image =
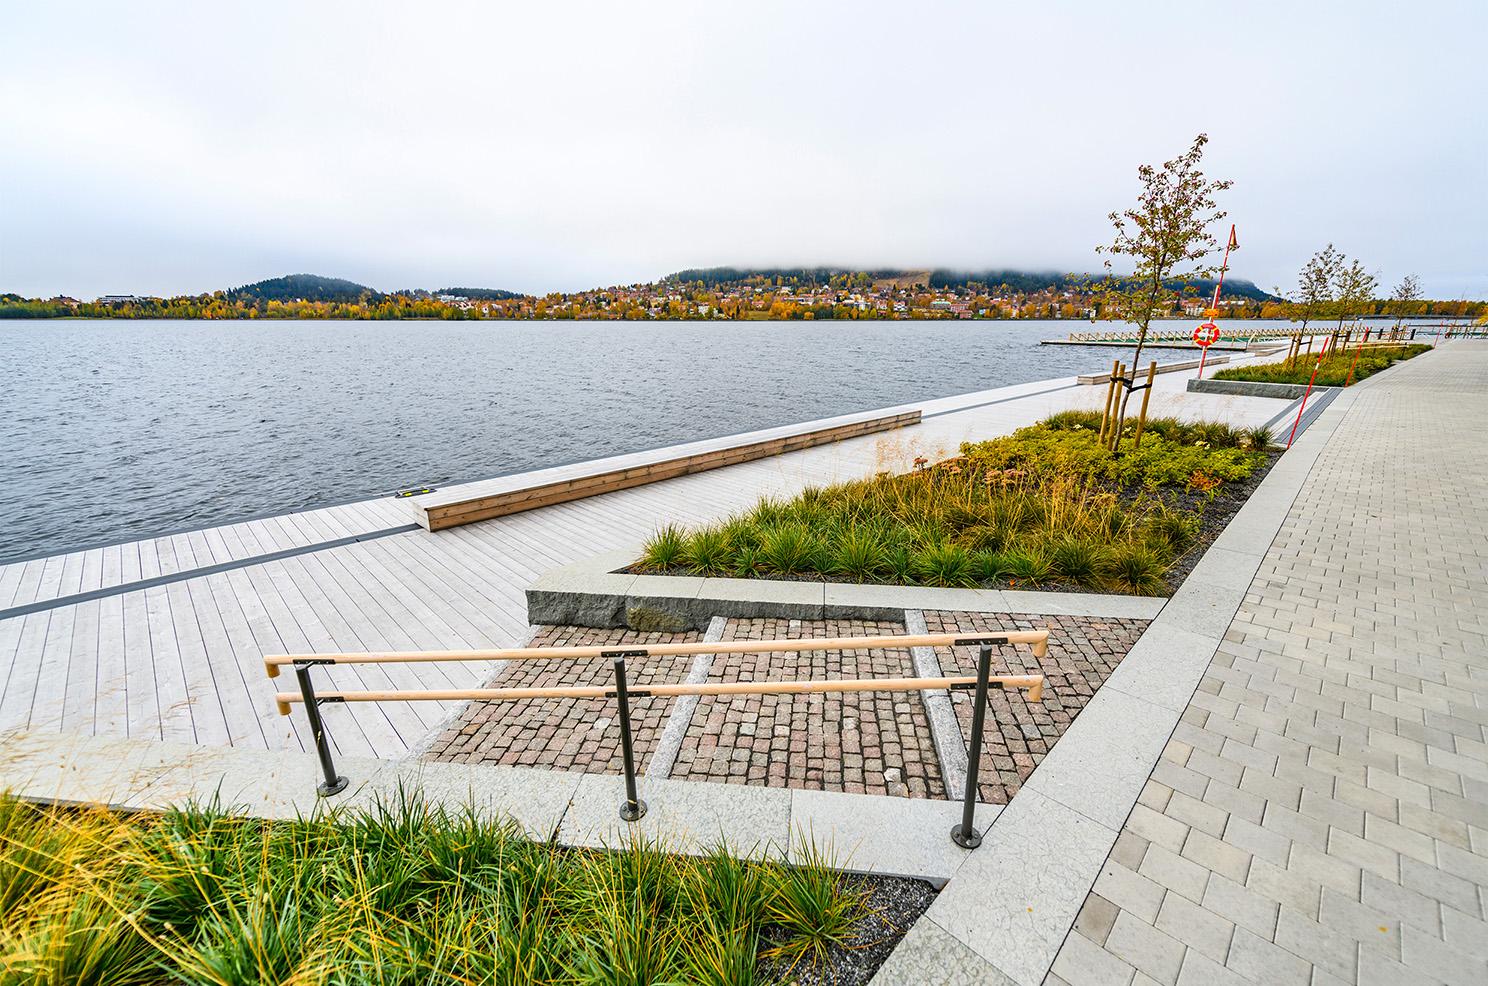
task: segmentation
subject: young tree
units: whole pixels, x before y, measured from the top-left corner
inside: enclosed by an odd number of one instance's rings
[[[1323,250],[1316,252],[1299,273],[1297,290],[1294,296],[1297,314],[1300,318],[1304,333],[1309,320],[1323,317],[1329,309],[1333,300],[1333,287],[1343,266],[1344,258],[1330,243]]]
[[[1203,262],[1219,245],[1209,228],[1228,214],[1216,207],[1215,194],[1231,187],[1232,181],[1207,179],[1200,167],[1208,135],[1200,133],[1186,152],[1160,166],[1143,165],[1137,170],[1141,188],[1135,207],[1108,214],[1116,235],[1110,245],[1097,247],[1097,253],[1106,255],[1107,275],[1097,288],[1102,308],[1138,328],[1132,369],[1135,375],[1152,319],[1170,310],[1182,295],[1176,282],[1211,277],[1217,269]],[[1115,275],[1112,258],[1121,258],[1134,268],[1129,275]],[[1131,394],[1127,389],[1116,420],[1118,436]]]
[[[1414,303],[1422,298],[1423,294],[1418,279],[1413,275],[1408,274],[1404,276],[1399,284],[1395,288],[1391,299],[1397,320],[1395,325],[1397,329],[1402,325],[1403,319],[1411,314]]]
[[[1372,274],[1368,273],[1360,261],[1354,260],[1346,267],[1339,267],[1334,284],[1335,305],[1338,316],[1338,330],[1342,330],[1345,321],[1358,316],[1366,305],[1372,300],[1377,286],[1377,280]]]

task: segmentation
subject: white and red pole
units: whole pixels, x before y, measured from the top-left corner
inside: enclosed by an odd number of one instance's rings
[[[1325,339],[1319,350],[1314,369],[1311,375],[1299,409],[1298,414],[1288,438],[1287,449],[1291,447],[1316,378],[1325,354],[1332,339],[1330,337]]]
[[[1224,278],[1228,265],[1228,258],[1232,249],[1236,244],[1236,227],[1232,223],[1229,237],[1227,241],[1221,267],[1210,305],[1210,320],[1217,318],[1219,313],[1218,306]],[[1197,378],[1202,380],[1208,347],[1203,347]]]

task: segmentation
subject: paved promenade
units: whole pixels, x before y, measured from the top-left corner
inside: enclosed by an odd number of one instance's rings
[[[301,717],[278,717],[260,659],[265,653],[504,647],[519,644],[529,636],[524,590],[544,572],[612,549],[634,547],[662,525],[709,522],[751,505],[762,495],[791,496],[804,487],[869,476],[880,470],[909,471],[915,457],[952,455],[963,440],[1000,435],[1068,407],[1098,407],[1104,389],[1063,378],[920,402],[924,423],[886,434],[858,438],[430,534],[416,528],[410,503],[387,498],[0,565],[0,728],[275,750],[309,750]],[[455,708],[427,702],[328,707],[324,713],[341,755],[395,758],[421,747]],[[471,688],[490,678],[490,666],[471,663],[331,668],[327,678],[344,688]],[[1275,400],[1184,393],[1189,371],[1158,376],[1156,405],[1165,413],[1222,419],[1236,425],[1264,424],[1279,409]],[[1106,357],[1092,353],[1092,370]]]
[[[1347,391],[1327,413],[1338,422],[1271,546],[1223,641],[1124,826],[1045,982],[1056,984],[1227,984],[1488,983],[1488,521],[1488,344],[1457,343]]]

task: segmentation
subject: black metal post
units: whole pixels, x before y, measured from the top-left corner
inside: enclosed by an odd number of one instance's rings
[[[349,780],[336,772],[325,732],[325,728],[311,679],[309,666],[295,665],[295,671],[320,764],[325,780],[317,786],[317,794],[322,797],[330,797],[345,789]]]
[[[623,820],[634,821],[644,816],[646,809],[646,803],[638,797],[632,743],[629,706],[624,657],[615,657],[613,663],[615,686],[621,735],[622,753],[626,787],[626,800],[621,806],[620,815]]]
[[[967,849],[975,849],[982,843],[982,835],[974,826],[974,813],[978,792],[978,777],[989,682],[992,647],[984,644],[980,649],[973,713],[962,820],[951,830],[951,837],[956,844]]]

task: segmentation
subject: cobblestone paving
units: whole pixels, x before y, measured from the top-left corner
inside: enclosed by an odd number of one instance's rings
[[[1481,427],[1453,425],[1488,418],[1488,345],[1461,344],[1394,369],[1344,398],[1354,400],[1313,469],[1098,879],[1048,978],[1054,984],[1196,983],[1224,984],[1488,983],[1488,735],[1488,464]]]
[[[619,729],[614,699],[533,699],[516,701],[470,703],[433,744],[425,759],[465,763],[525,766],[617,775],[623,771]],[[567,662],[516,662],[501,670],[489,685],[493,687],[543,687],[612,684],[612,662],[598,659]],[[530,646],[544,647],[667,643],[700,640],[701,633],[639,633],[627,630],[572,627],[542,627],[535,635]],[[639,772],[643,770],[669,715],[672,698],[631,697],[632,738]],[[682,682],[691,666],[692,657],[633,659],[627,662],[627,683],[635,689],[649,683]]]
[[[671,776],[722,782],[920,797],[941,797],[940,771],[924,706],[917,692],[855,692],[702,697],[684,740]],[[915,676],[909,649],[718,655],[709,678],[714,681],[879,678]],[[735,640],[904,634],[903,624],[862,621],[811,621],[754,619],[729,621],[723,640]]]
[[[1006,804],[1144,631],[1149,620],[926,611],[927,632],[986,632],[1045,629],[1050,631],[1048,655],[1040,660],[1027,647],[1010,645],[997,648],[992,659],[992,674],[1044,673],[1045,687],[1041,703],[1028,703],[1024,691],[990,691],[978,788],[983,802]],[[980,649],[965,647],[938,651],[943,673],[975,675]],[[951,695],[963,736],[969,740],[973,705],[971,692],[955,691]]]
[[[858,692],[797,695],[702,697],[684,737],[670,776],[674,778],[927,798],[947,798],[921,693]],[[986,614],[926,613],[930,632],[971,632],[1048,627],[1051,631],[1049,657],[1039,661],[1025,648],[1003,647],[994,662],[995,672],[1044,672],[1047,682],[1042,706],[1029,706],[1018,693],[992,692],[984,748],[983,800],[1006,803],[1141,633],[1146,621]],[[441,734],[424,756],[437,761],[528,766],[595,773],[620,773],[622,760],[613,700],[538,699],[513,702],[472,702]],[[914,676],[908,649],[718,655],[709,678],[714,681],[824,679]],[[863,621],[755,620],[728,620],[723,640],[904,634],[904,624]],[[518,663],[505,668],[490,684],[505,687],[609,684],[612,679],[608,661]],[[697,640],[698,634],[651,634],[571,627],[543,627],[532,646],[615,645]],[[674,704],[670,699],[634,697],[631,711],[638,771],[644,771]],[[692,657],[636,659],[628,663],[631,685],[684,680]],[[976,649],[939,650],[945,674],[975,673]],[[970,731],[970,695],[954,693],[964,738]]]

